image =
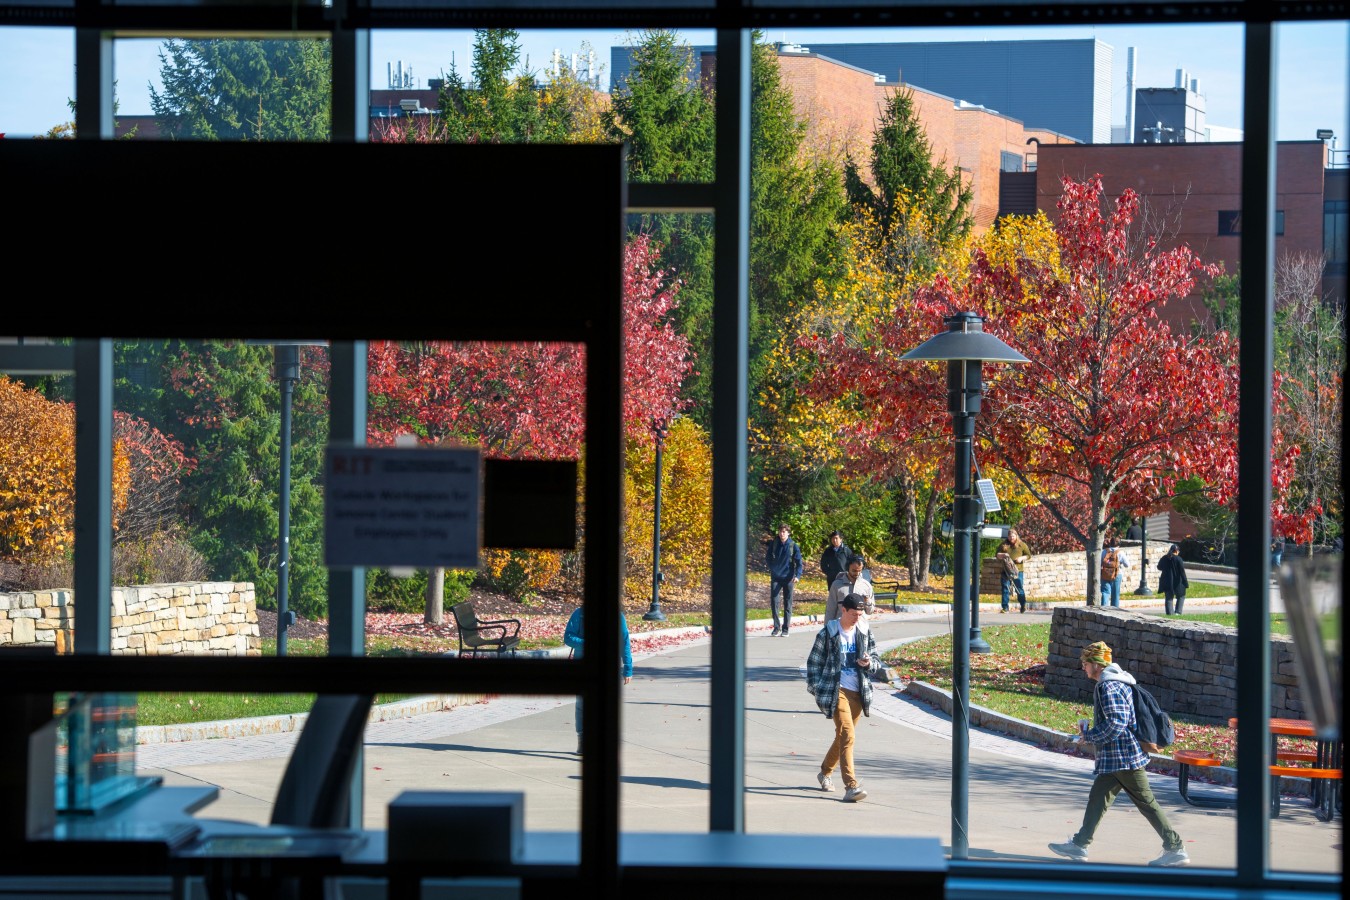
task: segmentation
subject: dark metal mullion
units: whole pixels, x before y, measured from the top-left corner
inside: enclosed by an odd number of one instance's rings
[[[748,371],[748,289],[750,158],[750,85],[751,31],[721,29],[717,34],[718,85],[715,114],[716,148],[712,446],[713,450],[712,545],[721,549],[713,558],[711,575],[712,621],[710,740],[710,831],[742,832],[744,828],[745,706],[744,595],[746,580],[746,534]]]
[[[112,372],[112,340],[107,338],[77,340],[75,347],[75,446],[74,649],[77,654],[108,655],[111,651],[112,465],[113,461]]]
[[[334,0],[333,12],[336,20],[331,37],[332,67],[331,90],[331,141],[336,142],[365,142],[369,139],[370,117],[370,30],[351,27],[348,13],[350,9],[362,4],[361,0]]]
[[[1243,561],[1238,570],[1238,713],[1237,756],[1245,763],[1238,768],[1237,877],[1239,884],[1255,888],[1263,884],[1270,862],[1269,819],[1270,794],[1268,728],[1270,702],[1269,595],[1270,475],[1275,182],[1275,61],[1274,26],[1269,23],[1248,24],[1245,30],[1243,145],[1241,185],[1244,226],[1240,238],[1240,345],[1238,558]]]
[[[625,238],[626,162],[621,159],[615,172],[614,191],[594,198],[613,211],[612,231],[595,236],[603,247],[596,264],[608,267],[610,288],[600,297],[592,298],[589,335],[586,340],[585,491],[586,541],[584,549],[583,592],[585,654],[578,665],[584,677],[583,739],[580,878],[602,898],[619,895],[620,792],[620,744],[622,733],[622,707],[619,672],[621,593],[624,581],[623,506],[624,437],[623,426],[623,250]]]
[[[97,27],[78,27],[75,32],[75,110],[76,138],[84,140],[98,140],[111,139],[114,135],[114,97],[115,81],[112,34]],[[76,0],[76,11],[82,16],[99,8],[98,0]]]
[[[0,373],[12,375],[34,375],[67,374],[74,371],[74,350],[72,346],[44,344],[0,344]]]
[[[336,342],[331,345],[329,398],[330,418],[330,442],[337,445],[364,445],[367,417],[367,341]],[[365,567],[354,567],[329,572],[329,656],[364,657],[365,623]],[[352,773],[349,795],[348,828],[362,829],[364,819],[364,750],[362,746]],[[334,47],[335,73],[337,51]]]
[[[380,693],[537,695],[543,693],[561,696],[578,694],[591,685],[579,661],[474,658],[457,665],[447,665],[445,658],[297,657],[158,656],[77,654],[33,659],[0,652],[0,682],[11,685],[34,685],[49,691],[98,691],[113,686],[121,692],[162,691],[169,684],[178,692],[309,693]]]
[[[344,341],[332,343],[330,351],[330,440],[333,445],[363,446],[366,442],[367,416],[367,341]],[[329,643],[328,652],[330,656],[359,657],[364,655],[365,567],[332,570],[329,574]]]

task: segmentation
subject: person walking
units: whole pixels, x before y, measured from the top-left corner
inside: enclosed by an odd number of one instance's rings
[[[1157,566],[1161,574],[1158,588],[1165,594],[1165,615],[1174,615],[1174,597],[1175,599],[1175,615],[1181,615],[1188,583],[1188,579],[1178,545],[1174,543],[1170,547],[1169,552],[1159,559]]]
[[[1121,586],[1125,570],[1130,568],[1131,564],[1126,549],[1121,547],[1119,538],[1112,536],[1103,550],[1101,565],[1101,580],[1102,606],[1120,607]]]
[[[1276,536],[1272,538],[1270,549],[1271,549],[1271,568],[1277,573],[1282,561],[1282,557],[1285,549],[1285,542],[1283,536]]]
[[[770,601],[773,624],[772,636],[788,636],[792,615],[793,591],[803,571],[803,561],[800,547],[790,538],[790,526],[786,523],[780,523],[776,538],[770,541],[766,550],[766,562],[771,581]],[[783,615],[780,622],[778,598],[781,591],[783,598]]]
[[[818,772],[817,779],[821,789],[827,792],[834,792],[832,773],[838,765],[845,787],[844,802],[859,802],[869,795],[855,775],[854,750],[857,722],[860,715],[870,715],[872,692],[870,676],[882,668],[874,638],[863,616],[864,599],[856,594],[849,594],[842,600],[840,619],[827,621],[817,634],[806,665],[807,686],[822,713],[834,722],[835,735]]]
[[[1134,735],[1136,724],[1132,687],[1136,679],[1112,661],[1112,650],[1105,642],[1097,641],[1083,649],[1080,656],[1082,670],[1094,683],[1094,722],[1080,719],[1077,743],[1096,745],[1094,777],[1082,823],[1078,832],[1063,843],[1049,843],[1049,849],[1058,855],[1076,861],[1086,861],[1090,845],[1100,822],[1123,789],[1163,841],[1163,853],[1149,862],[1150,866],[1172,867],[1188,865],[1189,857],[1179,834],[1174,830],[1153,794],[1145,768],[1149,758]]]
[[[1007,613],[1009,609],[1010,592],[1015,589],[1019,602],[1019,613],[1026,613],[1026,600],[1023,565],[1031,557],[1031,552],[1027,544],[1021,540],[1020,536],[1015,528],[1010,528],[1007,535],[999,545],[996,551],[996,555],[1003,567],[1001,574],[1001,613]]]
[[[573,657],[582,658],[584,643],[584,626],[583,607],[578,607],[570,616],[564,631],[564,643],[571,649]],[[620,627],[621,672],[625,686],[631,682],[633,670],[633,663],[630,634],[626,621],[620,611]],[[574,716],[575,731],[577,736],[577,754],[583,753],[583,704],[582,697],[578,696],[575,703]]]
[[[834,530],[829,536],[829,542],[821,557],[819,565],[825,580],[825,584],[828,592],[838,575],[845,570],[849,559],[853,554],[849,547],[844,543],[841,532]]]
[[[842,600],[850,594],[856,594],[862,597],[864,602],[864,613],[871,615],[875,610],[874,591],[870,581],[862,576],[865,561],[861,555],[855,554],[849,557],[847,569],[837,576],[828,593],[824,621],[829,622],[839,617]]]

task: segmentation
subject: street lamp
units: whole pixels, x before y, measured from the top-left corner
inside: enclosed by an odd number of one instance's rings
[[[971,617],[971,543],[980,528],[980,500],[972,485],[972,453],[976,418],[982,402],[982,362],[1024,363],[1030,361],[995,336],[983,331],[983,318],[972,311],[946,317],[947,332],[934,336],[901,358],[910,361],[947,361],[948,406],[954,434],[955,476],[953,512],[954,541],[952,678],[953,694],[952,859],[967,859],[969,843],[967,829],[969,729],[969,632]]]
[[[290,531],[292,406],[294,387],[300,377],[300,347],[305,346],[325,346],[327,341],[287,341],[260,340],[248,342],[255,344],[269,344],[273,346],[275,373],[279,383],[281,399],[280,418],[281,448],[280,453],[279,510],[277,608],[277,640],[276,655],[281,657],[287,654],[287,630],[295,619],[295,614],[288,609],[289,568],[290,554],[289,541]]]
[[[646,621],[665,621],[666,617],[660,609],[659,588],[663,578],[660,568],[660,532],[661,512],[662,460],[664,443],[669,429],[669,420],[663,417],[657,417],[652,420],[651,426],[655,444],[655,477],[654,502],[652,593],[652,598],[649,610],[643,617]]]
[[[1147,516],[1142,514],[1139,521],[1141,530],[1140,559],[1140,577],[1139,584],[1133,594],[1141,596],[1149,596],[1153,593],[1147,584],[1147,576],[1148,572],[1147,561],[1148,538],[1147,525]]]

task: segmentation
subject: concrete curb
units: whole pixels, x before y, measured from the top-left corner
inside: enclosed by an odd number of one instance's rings
[[[970,723],[972,727],[994,732],[1029,741],[1042,748],[1079,757],[1089,756],[1077,748],[1072,734],[1060,732],[970,704]],[[950,718],[953,706],[951,693],[925,682],[910,681],[903,691],[921,702],[938,708]],[[1192,767],[1189,777],[1191,781],[1231,787],[1236,787],[1236,768],[1223,766]],[[1179,765],[1171,756],[1151,753],[1147,771],[1174,776],[1178,775]],[[1281,777],[1280,784],[1282,795],[1305,797],[1310,794],[1311,780],[1303,778]]]

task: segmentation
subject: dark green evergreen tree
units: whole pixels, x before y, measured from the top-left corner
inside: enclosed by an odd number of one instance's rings
[[[180,521],[207,562],[213,578],[254,582],[260,607],[275,608],[277,580],[280,468],[280,403],[271,347],[233,342],[142,341],[116,344],[114,402],[117,409],[137,415],[183,443],[198,465],[182,482]],[[327,571],[323,564],[323,506],[318,481],[328,432],[327,357],[324,350],[307,348],[302,353],[301,381],[295,387],[292,422],[290,607],[307,619],[327,616]]]
[[[327,141],[331,131],[331,47],[328,41],[301,39],[271,40],[166,40],[159,54],[163,91],[151,90],[151,108],[164,134],[173,138],[211,140]]]
[[[453,65],[440,92],[439,104],[444,132],[441,139],[454,143],[559,143],[567,141],[579,126],[576,120],[579,110],[567,103],[545,102],[554,99],[522,63],[518,32],[510,29],[482,29],[475,32],[471,81],[466,82]]]
[[[753,42],[751,65],[751,118],[750,393],[752,400],[760,395],[770,374],[765,358],[776,337],[788,325],[791,312],[814,296],[814,281],[829,269],[834,229],[849,211],[841,171],[826,159],[811,157],[806,146],[807,123],[796,115],[792,94],[783,84],[774,46],[757,33]],[[751,512],[764,528],[791,509],[822,508],[837,505],[838,478],[833,470],[806,470],[794,462],[795,449],[787,442],[770,441],[752,448]],[[754,432],[771,435],[776,429],[774,423],[762,420],[766,408],[752,401],[750,413]],[[791,384],[775,384],[773,390],[782,397],[792,394]]]
[[[693,50],[672,31],[643,31],[633,49],[631,73],[625,82],[614,86],[611,107],[601,118],[608,139],[628,142],[628,178],[635,182],[711,182],[714,172],[714,111],[709,87],[699,84]],[[662,247],[662,259],[681,281],[680,304],[675,313],[677,328],[689,338],[697,359],[711,359],[713,285],[712,280],[714,217],[706,214],[647,214],[632,216],[631,231],[650,234]],[[711,373],[706,366],[696,366],[684,389],[691,401],[690,415],[706,429],[711,423]]]
[[[845,178],[850,201],[873,210],[881,227],[880,235],[891,234],[893,230],[903,232],[905,223],[897,221],[905,205],[897,202],[906,195],[936,223],[930,243],[941,246],[968,235],[972,226],[970,207],[972,192],[961,176],[959,168],[946,169],[944,164],[933,159],[933,152],[914,105],[912,91],[904,87],[890,95],[872,140],[870,166],[872,185],[864,179],[856,161],[849,159],[845,166]],[[897,259],[897,264],[904,265],[907,259]]]

